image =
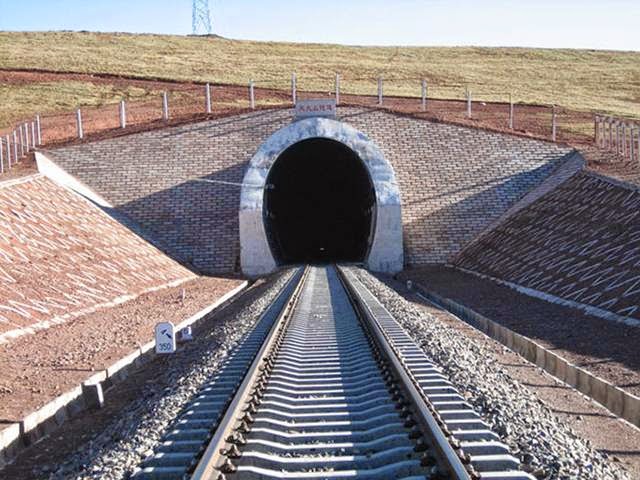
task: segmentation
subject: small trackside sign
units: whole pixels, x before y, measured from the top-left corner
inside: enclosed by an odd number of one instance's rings
[[[175,326],[170,322],[160,322],[155,327],[155,332],[156,354],[168,354],[176,352],[176,345]]]
[[[311,99],[309,100],[302,100],[297,102],[295,106],[295,118],[300,119],[312,117],[323,117],[336,118],[336,103],[335,99]]]

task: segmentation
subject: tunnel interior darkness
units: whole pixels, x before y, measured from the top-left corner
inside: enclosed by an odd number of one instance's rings
[[[305,263],[322,263],[338,261],[361,262],[365,260],[370,244],[373,227],[375,204],[375,191],[366,167],[355,152],[340,142],[323,138],[312,138],[297,143],[289,147],[280,155],[271,168],[267,180],[268,187],[265,191],[263,214],[269,242],[273,254],[278,264]]]

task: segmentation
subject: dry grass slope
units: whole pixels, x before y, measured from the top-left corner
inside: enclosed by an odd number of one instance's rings
[[[242,41],[211,37],[197,37],[69,32],[0,32],[0,68],[101,73],[186,81],[208,81],[233,84],[246,84],[251,77],[261,86],[289,88],[290,72],[297,71],[300,89],[327,91],[333,88],[333,72],[341,72],[343,89],[351,93],[375,93],[375,77],[382,75],[385,79],[385,93],[418,96],[420,78],[425,77],[430,81],[430,96],[460,99],[467,83],[478,100],[506,100],[510,91],[517,102],[555,104],[579,110],[596,110],[640,118],[640,52],[506,48],[438,47],[370,47]],[[113,91],[111,96],[102,91],[78,97],[81,104],[97,98],[104,102],[117,101],[124,92]],[[35,93],[29,97],[29,105],[48,105],[44,99],[50,92],[45,88],[40,88],[42,99]],[[0,94],[16,96],[3,90]]]

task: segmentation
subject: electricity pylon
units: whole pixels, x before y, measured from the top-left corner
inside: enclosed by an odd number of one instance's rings
[[[192,35],[205,34],[211,34],[212,32],[209,4],[209,0],[193,0],[192,21]]]

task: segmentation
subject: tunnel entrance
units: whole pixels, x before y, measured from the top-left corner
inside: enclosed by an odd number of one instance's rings
[[[364,262],[371,245],[375,207],[375,191],[367,169],[358,155],[347,146],[337,141],[324,138],[311,138],[293,144],[278,157],[269,172],[265,193],[263,214],[269,243],[277,264],[304,263],[321,263],[339,261]]]

